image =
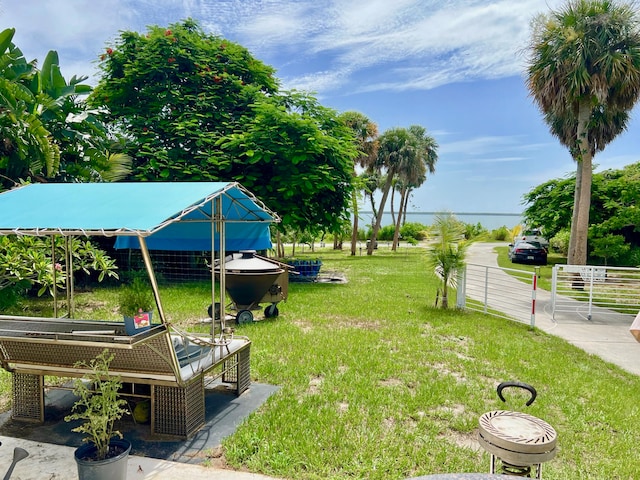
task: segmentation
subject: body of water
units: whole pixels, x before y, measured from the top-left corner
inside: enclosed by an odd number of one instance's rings
[[[452,212],[457,219],[465,223],[474,224],[480,223],[485,228],[490,231],[505,226],[510,229],[523,223],[522,214],[518,213],[478,213]],[[426,225],[431,225],[436,217],[440,212],[408,212],[406,218],[406,222],[419,223]],[[365,225],[370,226],[373,221],[373,213],[369,211],[359,212],[361,227]],[[392,215],[388,212],[383,215],[382,222],[382,226],[392,225]]]

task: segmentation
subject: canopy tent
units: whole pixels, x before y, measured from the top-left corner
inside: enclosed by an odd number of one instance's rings
[[[149,274],[161,319],[165,321],[149,256],[147,249],[219,251],[223,263],[225,250],[271,249],[269,224],[280,221],[279,217],[239,183],[231,182],[178,182],[170,183],[151,182],[147,183],[99,183],[33,184],[0,193],[0,235],[67,236],[97,236],[118,237],[118,248],[140,248]],[[221,280],[221,302],[224,306],[224,274]]]
[[[197,183],[176,182],[172,183],[106,183],[32,184],[0,194],[0,235],[12,234],[45,236],[52,235],[75,236],[119,236],[116,248],[138,248],[138,241],[134,237],[148,237],[146,246],[150,249],[175,250],[199,250],[208,251],[219,244],[219,238],[211,239],[211,224],[217,217],[226,222],[226,250],[271,249],[269,223],[279,221],[278,216],[238,183],[215,182]],[[221,199],[221,208],[211,215],[215,199]]]

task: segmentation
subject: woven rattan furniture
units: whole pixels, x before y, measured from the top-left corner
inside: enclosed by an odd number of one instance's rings
[[[109,371],[121,377],[122,381],[131,384],[131,395],[136,395],[136,385],[150,385],[150,393],[139,394],[151,397],[151,433],[169,435],[187,438],[199,430],[205,422],[205,384],[216,379],[234,387],[238,396],[250,385],[250,341],[245,337],[229,337],[212,341],[205,337],[174,331],[165,324],[155,326],[144,332],[131,336],[126,335],[123,323],[26,317],[0,316],[0,361],[3,368],[13,374],[13,405],[12,418],[43,423],[44,419],[44,376],[82,377],[86,371],[76,366],[77,362],[94,358],[106,348],[115,355]]]

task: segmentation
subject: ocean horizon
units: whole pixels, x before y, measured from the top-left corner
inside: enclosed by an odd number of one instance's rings
[[[523,217],[522,213],[502,213],[480,212],[450,212],[459,220],[465,223],[475,225],[479,223],[489,231],[497,229],[504,226],[510,229],[523,223]],[[407,212],[406,221],[412,223],[420,223],[426,225],[431,225],[437,215],[444,213],[442,212]],[[373,220],[373,212],[369,211],[359,211],[360,225],[371,225]],[[384,212],[382,220],[382,226],[393,225],[391,212]]]

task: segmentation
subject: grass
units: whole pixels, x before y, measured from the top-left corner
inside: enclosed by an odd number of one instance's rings
[[[636,447],[640,442],[640,431],[632,420],[640,414],[637,398],[640,379],[551,335],[514,322],[479,314],[433,308],[438,282],[428,274],[424,249],[406,248],[397,253],[379,249],[372,258],[325,250],[312,254],[323,258],[323,271],[341,271],[348,280],[348,284],[290,283],[288,301],[279,305],[280,317],[236,327],[238,333],[252,338],[252,380],[282,387],[223,443],[225,461],[232,467],[289,479],[400,479],[440,472],[488,472],[488,454],[473,448],[479,416],[490,410],[505,409],[525,411],[550,423],[558,432],[559,454],[544,466],[544,479],[637,479]],[[207,285],[193,284],[163,290],[164,307],[178,324],[195,326],[209,305]],[[495,385],[504,380],[520,380],[534,385],[540,394],[533,406],[524,406],[527,397],[507,390],[507,405],[497,399]],[[115,291],[102,288],[88,295],[85,303],[108,315],[115,310],[108,304]]]
[[[538,287],[551,292],[552,286],[552,272],[555,264],[566,264],[566,257],[554,252],[549,252],[547,263],[546,265],[533,265],[516,263],[512,263],[508,256],[508,246],[498,247],[494,249],[498,254],[497,259],[499,267],[504,268],[516,269],[530,272],[539,271],[538,282]]]

